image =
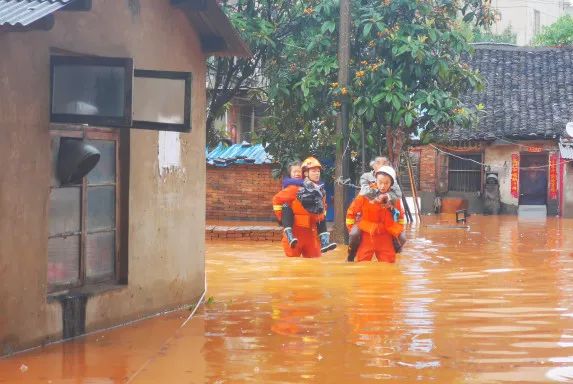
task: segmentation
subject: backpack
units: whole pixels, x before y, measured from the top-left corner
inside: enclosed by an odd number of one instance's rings
[[[297,194],[297,198],[301,203],[305,210],[313,214],[320,214],[324,213],[325,209],[323,202],[324,193],[321,188],[316,186],[313,182],[305,182],[299,190]]]

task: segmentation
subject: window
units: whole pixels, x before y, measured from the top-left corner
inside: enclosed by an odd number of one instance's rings
[[[535,36],[540,33],[540,11],[538,10],[534,10],[534,21],[533,32],[533,36]]]
[[[459,154],[459,156],[469,160],[464,160],[451,156],[449,157],[448,164],[448,185],[450,191],[471,192],[476,192],[481,190],[482,173],[482,169],[481,165],[472,161],[482,162],[482,154],[477,154]]]
[[[133,63],[132,59],[85,56],[51,56],[51,122],[81,123],[105,126],[131,126]]]
[[[119,276],[120,214],[120,199],[119,134],[117,130],[99,129],[88,129],[64,131],[52,131],[52,176],[50,192],[48,254],[48,288],[49,292],[96,283],[117,281]],[[95,168],[76,184],[68,185],[61,185],[58,175],[58,158],[60,141],[66,138],[78,138],[97,148],[102,155]]]
[[[189,132],[191,128],[191,93],[192,77],[191,73],[183,72],[153,71],[147,70],[135,70],[134,76],[133,115],[133,127],[138,128],[143,128],[170,131]]]
[[[400,164],[399,183],[402,191],[407,192],[411,192],[411,184],[408,170],[407,163],[403,155],[400,160]],[[412,167],[413,174],[414,180],[414,186],[418,192],[420,188],[420,151],[413,151],[409,153],[410,159],[410,163]]]

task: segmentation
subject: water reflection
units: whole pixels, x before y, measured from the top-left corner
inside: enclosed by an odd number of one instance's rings
[[[511,382],[572,382],[573,375],[573,238],[565,236],[573,230],[573,221],[550,218],[543,222],[524,221],[508,216],[486,217],[472,216],[466,229],[444,229],[442,225],[451,225],[452,217],[424,218],[424,225],[409,229],[411,239],[395,265],[374,263],[344,264],[344,248],[334,251],[317,260],[297,260],[284,258],[278,243],[209,243],[207,259],[210,304],[205,306],[184,328],[178,328],[189,312],[178,313],[0,361],[0,383],[37,382],[112,383],[248,383],[436,382],[440,383]],[[25,373],[19,369],[24,362],[29,368]]]

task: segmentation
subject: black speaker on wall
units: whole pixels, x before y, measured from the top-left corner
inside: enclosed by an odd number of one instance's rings
[[[81,139],[69,138],[61,138],[60,143],[58,157],[58,177],[62,185],[75,184],[81,182],[82,178],[95,168],[99,160],[101,155],[98,149]]]

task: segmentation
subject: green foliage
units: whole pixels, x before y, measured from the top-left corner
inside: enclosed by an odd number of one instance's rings
[[[284,42],[294,31],[298,31],[304,18],[304,8],[300,0],[276,0],[264,2],[253,0],[223,0],[219,2],[235,27],[240,32],[241,36],[248,44],[253,56],[248,58],[224,57],[213,57],[208,60],[208,81],[207,136],[207,144],[213,146],[222,138],[222,132],[217,132],[214,126],[214,120],[225,112],[226,107],[233,97],[248,90],[248,96],[261,101],[266,100],[266,88],[257,82],[254,76],[258,70],[266,68],[269,59],[275,59],[283,56]]]
[[[464,0],[452,2],[429,0],[361,0],[352,2],[350,85],[344,88],[337,83],[338,62],[337,57],[339,10],[339,0],[277,0],[266,2],[252,0],[222,1],[229,17],[250,46],[254,56],[248,59],[218,58],[210,60],[211,86],[207,122],[209,143],[214,144],[221,137],[212,127],[212,120],[223,112],[230,99],[245,87],[258,89],[257,98],[268,101],[269,110],[258,138],[284,167],[291,159],[301,159],[311,154],[325,160],[333,158],[336,146],[344,146],[357,166],[360,159],[361,128],[364,128],[368,158],[381,153],[391,143],[416,131],[425,131],[428,138],[435,129],[445,130],[454,125],[467,125],[476,122],[476,107],[462,103],[460,97],[464,92],[482,87],[480,76],[464,63],[464,57],[471,54],[470,38],[461,27],[466,24],[478,29],[487,29],[494,17],[486,0]],[[351,142],[345,144],[335,133],[336,116],[343,102],[349,103],[351,118]],[[265,87],[248,83],[257,68],[270,85]],[[392,151],[400,150],[401,140],[398,145],[392,145]]]
[[[466,24],[465,27],[468,31],[464,33],[469,33],[468,40],[475,43],[482,43],[486,42],[493,43],[497,43],[516,44],[517,40],[517,35],[513,31],[511,25],[506,28],[499,34],[494,33],[491,29],[492,28],[471,26]]]
[[[465,105],[460,98],[465,91],[482,88],[480,75],[469,68],[463,58],[473,52],[468,39],[460,30],[457,16],[461,14],[464,22],[480,27],[487,27],[493,20],[493,14],[482,0],[467,0],[463,2],[437,2],[430,0],[365,0],[352,2],[352,16],[350,86],[343,88],[337,82],[338,0],[305,1],[303,27],[285,39],[281,57],[270,60],[264,72],[269,79],[270,118],[266,122],[261,138],[275,158],[300,156],[304,153],[330,152],[332,158],[335,146],[343,145],[354,154],[358,152],[360,125],[366,128],[366,141],[370,153],[377,155],[387,143],[387,133],[406,136],[420,129],[430,132],[437,129],[445,130],[454,125],[470,125],[476,120],[476,106]],[[348,145],[335,136],[335,117],[343,101],[350,103],[352,140]]]
[[[533,45],[538,46],[547,46],[560,47],[573,45],[573,17],[570,15],[566,15],[559,18],[557,21],[550,25],[543,28],[541,32],[534,37],[533,41]]]

